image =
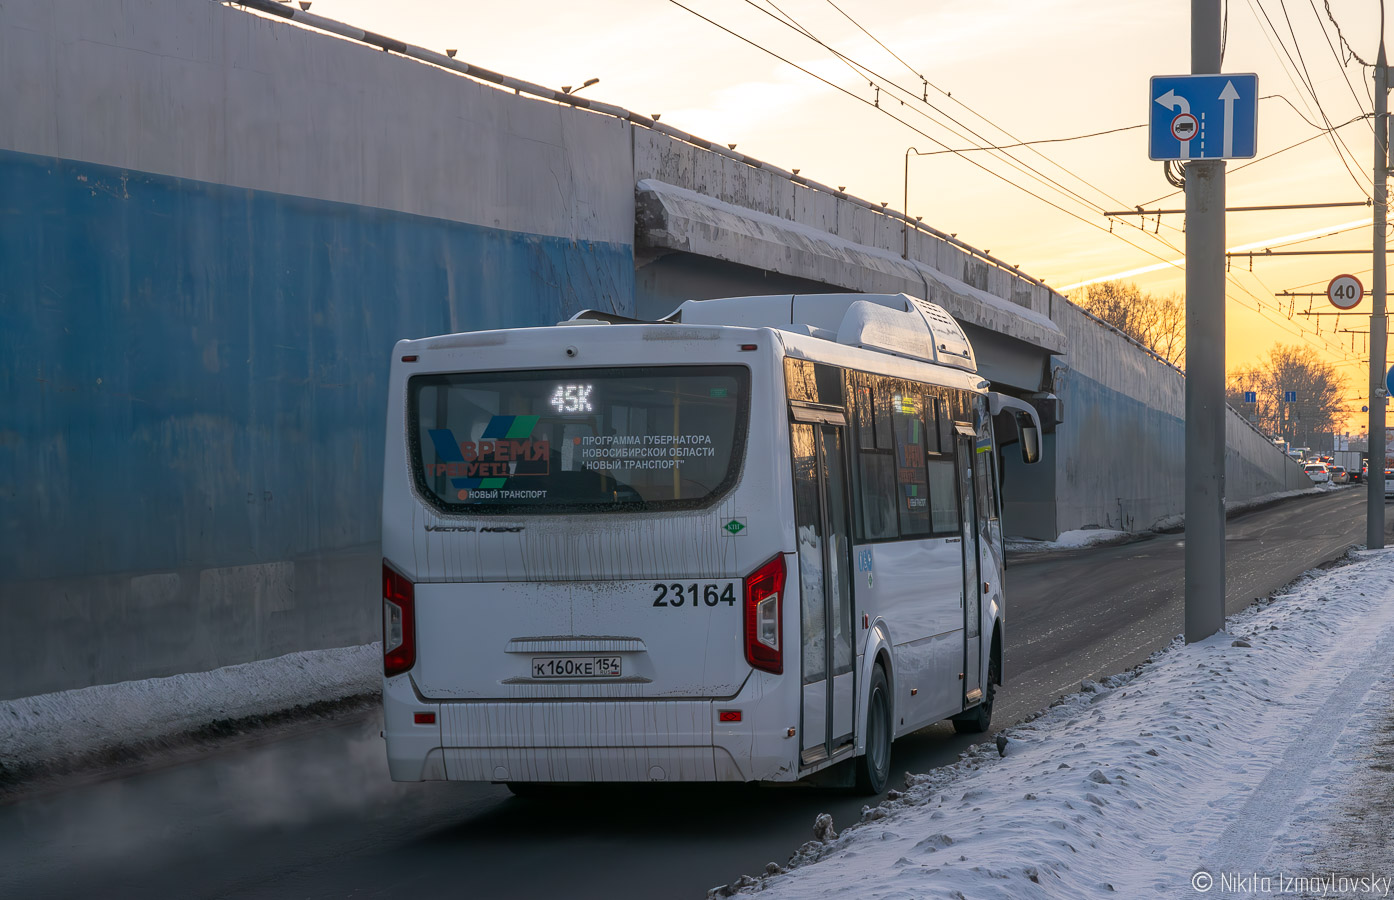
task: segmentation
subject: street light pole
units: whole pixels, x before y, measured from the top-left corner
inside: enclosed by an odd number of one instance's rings
[[[1387,213],[1386,184],[1388,169],[1388,72],[1383,35],[1384,26],[1383,3],[1381,3],[1381,35],[1375,71],[1374,122],[1375,147],[1374,160],[1372,309],[1370,331],[1369,473],[1367,485],[1367,549],[1384,548],[1384,494],[1386,443],[1385,420],[1386,306],[1386,225]]]
[[[929,152],[923,152],[913,147],[909,147],[905,153],[904,168],[904,185],[902,211],[904,217],[903,226],[903,258],[908,259],[908,162],[909,156],[913,151],[917,156],[924,155],[929,155]]]
[[[598,83],[600,79],[597,77],[593,77],[586,80],[579,86],[574,87],[569,85],[562,86],[563,93],[568,94],[572,94],[577,93],[581,90]]]

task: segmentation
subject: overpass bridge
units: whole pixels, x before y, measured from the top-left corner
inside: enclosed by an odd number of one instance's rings
[[[1183,511],[1183,374],[1025,273],[907,216],[620,108],[540,87],[275,3],[267,16],[212,2],[150,0],[138,9],[91,0],[11,0],[0,18],[0,79],[14,87],[12,110],[0,126],[0,382],[10,402],[0,407],[0,596],[12,626],[0,632],[7,697],[203,669],[306,649],[361,643],[377,635],[377,548],[387,357],[395,337],[560,321],[583,307],[654,318],[687,299],[765,293],[855,291],[917,294],[944,306],[965,326],[986,377],[1048,413],[1043,466],[1006,468],[1007,533],[1048,539],[1081,526],[1142,530]],[[1237,500],[1308,485],[1302,471],[1231,411],[1228,430],[1227,496]]]

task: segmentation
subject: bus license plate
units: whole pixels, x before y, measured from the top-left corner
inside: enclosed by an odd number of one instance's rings
[[[594,679],[614,678],[621,676],[621,658],[617,656],[573,656],[569,657],[532,657],[532,677],[537,678]]]

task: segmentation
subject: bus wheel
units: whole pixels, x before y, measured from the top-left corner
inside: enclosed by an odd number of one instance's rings
[[[983,733],[990,729],[996,685],[1000,677],[1000,664],[995,653],[990,660],[988,677],[982,702],[975,708],[951,719],[956,733]]]
[[[877,665],[873,671],[868,698],[866,729],[866,753],[857,759],[856,774],[856,787],[860,793],[872,795],[885,791],[889,777],[891,749],[893,730],[887,680],[881,666]]]

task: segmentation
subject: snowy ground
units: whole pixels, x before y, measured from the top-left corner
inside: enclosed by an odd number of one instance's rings
[[[1061,533],[1053,542],[1012,536],[1005,537],[1006,550],[1015,553],[1056,552],[1109,544],[1127,543],[1154,532],[1176,531],[1184,527],[1184,516],[1167,516],[1152,525],[1150,530],[1131,532],[1100,528],[1079,529]],[[1229,516],[1281,500],[1345,489],[1348,485],[1324,483],[1300,490],[1279,492],[1243,501],[1226,501],[1225,508]]]
[[[1006,537],[1005,542],[1005,549],[1011,553],[1032,552],[1046,552],[1078,549],[1105,544],[1123,543],[1146,536],[1147,532],[1129,532],[1110,529],[1082,529],[1063,532],[1053,542],[1020,537]]]
[[[720,897],[734,888],[781,898],[1064,898],[1224,896],[1393,897],[1394,857],[1389,854],[1394,807],[1394,550],[1350,553],[1350,564],[1310,574],[1277,599],[1261,603],[1228,620],[1228,632],[1188,647],[1178,641],[1137,670],[1088,684],[1032,720],[1005,731],[1005,757],[991,741],[967,751],[957,765],[907,778],[907,787],[835,837],[825,821],[814,826],[824,839],[807,843],[775,873],[712,892]]]
[[[35,774],[59,771],[82,764],[122,759],[166,744],[219,722],[239,723],[295,709],[378,692],[381,686],[381,655],[378,644],[296,653],[276,658],[202,672],[78,689],[0,702],[0,788]]]

